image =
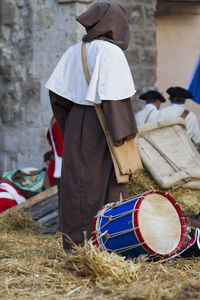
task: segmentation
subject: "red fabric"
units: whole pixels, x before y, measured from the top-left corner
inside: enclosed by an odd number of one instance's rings
[[[17,202],[16,201],[12,199],[12,195],[10,195],[10,199],[4,198],[1,197],[1,192],[7,192],[7,190],[2,188],[0,188],[0,213],[12,207],[17,205]]]
[[[50,186],[51,186],[56,183],[56,178],[53,177],[55,167],[55,163],[54,159],[51,159],[49,163],[48,169],[47,172],[48,177]]]
[[[0,213],[12,207],[17,205],[17,202],[15,200],[4,198],[0,198]]]
[[[63,153],[63,141],[64,143],[63,137],[59,128],[58,124],[55,120],[52,128],[52,132],[55,145],[57,154],[58,156],[62,157]],[[55,119],[55,118],[53,115],[51,123],[52,125],[53,119]]]
[[[57,121],[56,121],[54,116],[53,116],[50,123],[55,146],[56,147],[57,155],[61,157],[62,157],[63,153],[63,141],[64,143],[63,137],[59,128]],[[50,186],[56,183],[56,178],[53,177],[54,172],[55,168],[54,151],[51,140],[50,132],[48,128],[47,137],[48,141],[52,148],[51,152],[52,156],[50,160],[47,172],[48,177]]]

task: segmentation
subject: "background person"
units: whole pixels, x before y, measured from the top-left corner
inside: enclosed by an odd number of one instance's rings
[[[171,105],[160,110],[158,118],[159,121],[168,120],[175,118],[181,117],[185,120],[186,126],[186,128],[188,135],[196,146],[199,147],[200,141],[200,132],[198,120],[195,114],[194,113],[189,111],[185,104],[186,99],[190,99],[193,97],[191,93],[185,89],[181,87],[169,87],[166,92],[169,94],[169,99],[171,103]]]
[[[140,99],[144,100],[146,103],[143,109],[137,112],[135,116],[136,120],[137,126],[140,126],[147,123],[154,122],[157,120],[158,115],[158,111],[160,107],[161,103],[163,103],[166,101],[162,94],[157,91],[153,90],[151,91],[149,91],[140,95]]]

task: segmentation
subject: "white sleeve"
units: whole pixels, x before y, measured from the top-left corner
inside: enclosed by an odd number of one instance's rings
[[[159,111],[158,110],[155,110],[151,111],[151,112],[147,120],[147,123],[157,122],[158,121]]]
[[[134,84],[128,63],[124,54],[122,50],[117,46],[111,44],[111,47],[105,47],[98,56],[92,77],[96,77],[94,73],[98,73],[98,82],[97,91],[98,95],[101,100],[121,100],[133,96],[136,92]],[[88,92],[87,100],[91,100],[91,98]],[[93,78],[91,78],[91,82],[93,82]]]
[[[47,82],[45,86],[46,88],[63,97],[67,98],[68,92],[68,87],[70,83],[70,74],[73,74],[74,72],[72,65],[67,62],[74,57],[71,58],[72,48],[69,48],[62,56],[58,62],[50,77]]]

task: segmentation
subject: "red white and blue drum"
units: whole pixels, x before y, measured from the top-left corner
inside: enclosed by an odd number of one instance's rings
[[[148,253],[160,256],[169,256],[179,251],[184,241],[186,230],[185,219],[177,202],[166,192],[152,190],[139,195],[137,195],[126,200],[108,204],[101,209],[94,218],[93,227],[93,242],[103,250],[114,252],[126,257],[136,257],[142,254]]]

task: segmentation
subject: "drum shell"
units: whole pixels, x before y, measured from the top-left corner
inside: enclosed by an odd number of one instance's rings
[[[99,246],[102,250],[106,250],[110,252],[116,252],[123,256],[128,257],[136,257],[142,254],[150,253],[151,254],[156,254],[162,256],[167,256],[171,255],[179,250],[183,243],[186,229],[185,225],[185,221],[182,213],[180,208],[177,203],[168,193],[161,191],[149,191],[126,200],[125,202],[116,202],[116,204],[109,204],[99,211],[94,220],[93,227],[93,239],[95,244]],[[181,234],[180,241],[176,249],[169,253],[164,255],[157,253],[150,248],[145,242],[140,231],[138,221],[138,216],[141,202],[142,202],[146,195],[151,193],[158,193],[164,195],[174,206],[178,214],[180,219],[181,229]],[[96,231],[100,231],[102,236],[100,238]],[[114,218],[121,214],[126,214],[116,219]],[[107,231],[108,231],[108,235],[102,235]],[[115,236],[111,236],[113,233]],[[129,249],[129,248],[133,247],[135,248]],[[120,249],[125,248],[127,249]]]

